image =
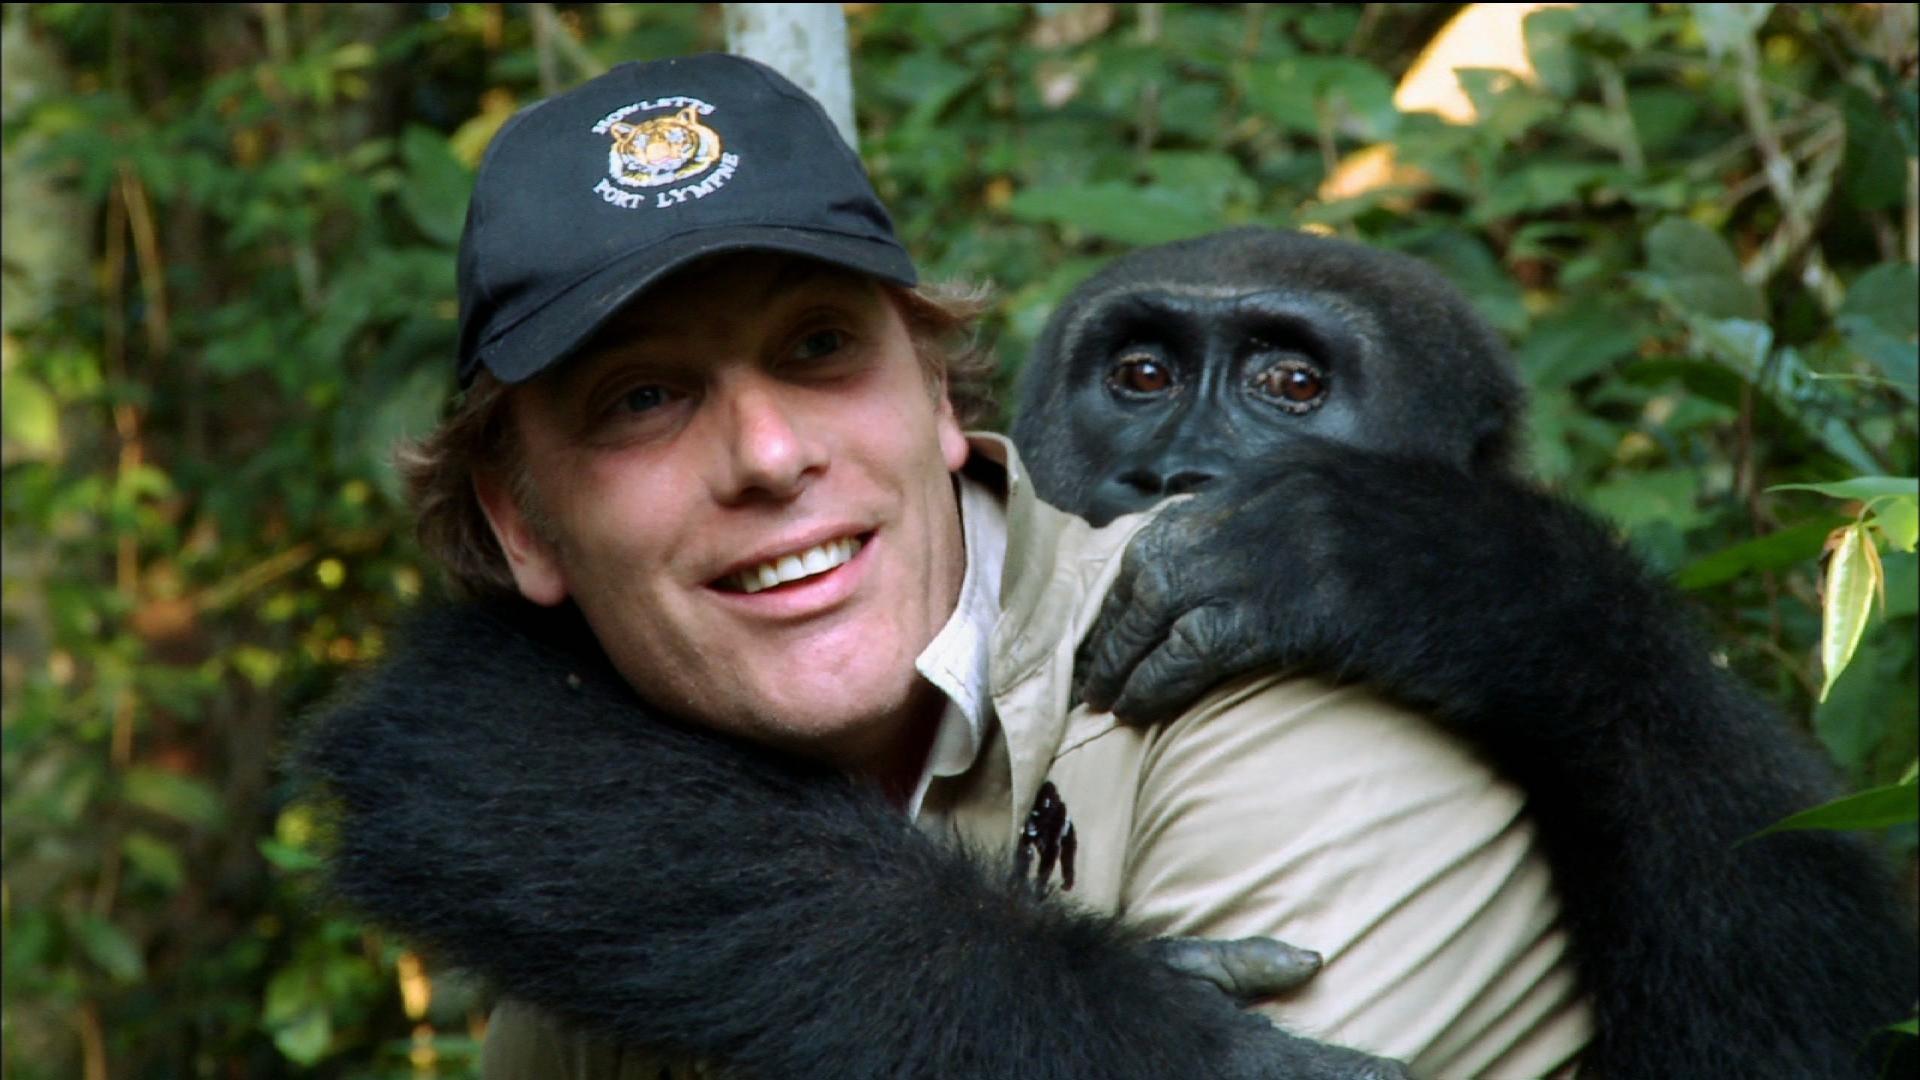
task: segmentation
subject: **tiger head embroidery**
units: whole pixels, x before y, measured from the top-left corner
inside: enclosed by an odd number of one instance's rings
[[[689,105],[677,112],[633,123],[615,122],[606,129],[613,139],[609,154],[609,172],[616,182],[629,187],[648,188],[671,183],[696,174],[710,167],[720,156],[721,142],[717,132],[701,123],[696,106]]]

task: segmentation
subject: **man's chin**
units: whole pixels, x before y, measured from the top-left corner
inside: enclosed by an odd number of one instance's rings
[[[815,695],[775,694],[744,734],[787,751],[856,772],[875,759],[885,756],[907,725],[912,707],[907,693],[859,695],[840,689],[838,693]]]

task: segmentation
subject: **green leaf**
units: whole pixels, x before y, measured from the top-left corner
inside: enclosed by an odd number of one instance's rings
[[[1536,320],[1516,356],[1534,390],[1563,387],[1608,370],[1618,361],[1632,358],[1638,345],[1640,326],[1618,307],[1599,301],[1572,305]]]
[[[1585,61],[1575,42],[1584,29],[1584,21],[1576,10],[1564,7],[1544,7],[1523,18],[1522,31],[1528,56],[1543,86],[1553,95],[1562,98],[1572,98],[1579,92],[1580,74]]]
[[[1635,85],[1628,104],[1635,132],[1644,150],[1651,155],[1684,138],[1693,136],[1698,130],[1697,122],[1703,107],[1703,95],[1682,88],[1655,86],[1643,88]]]
[[[1156,186],[1183,193],[1210,209],[1218,210],[1234,203],[1251,203],[1258,197],[1258,187],[1235,158],[1225,153],[1188,151],[1151,153],[1144,162]]]
[[[1321,49],[1337,52],[1348,44],[1361,18],[1361,12],[1356,5],[1302,5],[1288,9],[1290,14],[1297,14],[1296,30],[1305,41]]]
[[[1917,647],[1911,635],[1882,630],[1865,634],[1856,653],[1825,699],[1814,707],[1814,732],[1829,754],[1862,784],[1881,774],[1874,762],[1886,750],[1899,750],[1889,742],[1920,727],[1920,701],[1913,693],[1912,667]],[[1898,600],[1890,579],[1888,598],[1890,608]],[[1913,557],[1901,556],[1910,571],[1913,566]],[[1888,562],[1889,579],[1894,576],[1893,559]]]
[[[1886,828],[1920,819],[1920,790],[1912,783],[1900,783],[1871,789],[1837,799],[1795,814],[1763,830],[1759,835],[1782,831],[1811,829],[1842,830]]]
[[[129,802],[171,817],[188,824],[208,828],[217,828],[224,818],[224,806],[220,796],[211,786],[198,779],[151,767],[138,766],[128,770],[122,781],[122,793]]]
[[[1691,317],[1686,320],[1698,344],[1779,408],[1784,419],[1800,426],[1846,463],[1864,471],[1876,467],[1874,456],[1862,441],[1858,432],[1843,418],[1846,406],[1839,390],[1815,374],[1795,348],[1773,348],[1774,334],[1766,324],[1742,318],[1719,319]]]
[[[1527,213],[1535,213],[1567,206],[1580,207],[1585,200],[1585,192],[1595,187],[1628,178],[1623,169],[1615,165],[1560,161],[1548,161],[1524,166],[1504,176],[1482,204],[1474,208],[1472,216],[1475,221],[1492,222]]]
[[[1520,287],[1480,235],[1468,231],[1448,228],[1425,233],[1404,245],[1403,250],[1430,263],[1446,278],[1466,294],[1482,317],[1504,333],[1518,337],[1528,329],[1529,317]]]
[[[1719,57],[1737,50],[1742,43],[1749,41],[1765,21],[1774,5],[1758,3],[1697,3],[1689,6],[1704,41],[1710,53]]]
[[[259,850],[269,863],[283,870],[297,873],[319,869],[325,865],[324,859],[312,852],[269,838],[262,838],[257,845]]]
[[[1893,548],[1903,552],[1914,552],[1920,541],[1920,499],[1897,498],[1876,504],[1871,523],[1878,527]]]
[[[8,446],[9,455],[17,453],[30,458],[43,459],[57,456],[60,444],[58,404],[52,392],[37,380],[16,371],[8,371],[0,380],[0,430]]]
[[[1763,322],[1741,318],[1695,318],[1688,321],[1697,342],[1714,357],[1724,362],[1752,382],[1757,382],[1765,371],[1774,340],[1772,328]]]
[[[1823,517],[1713,552],[1690,563],[1675,577],[1675,584],[1681,589],[1696,590],[1709,587],[1751,573],[1781,569],[1803,562],[1820,551],[1824,538],[1845,519],[1834,516]]]
[[[1840,86],[1841,108],[1846,127],[1845,152],[1842,179],[1842,191],[1853,205],[1863,210],[1885,210],[1903,205],[1907,190],[1907,158],[1898,133],[1899,121],[1891,111],[1884,112],[1869,94],[1850,82]]]
[[[1582,21],[1594,31],[1612,35],[1632,50],[1644,50],[1653,45],[1660,31],[1660,27],[1651,10],[1652,5],[1644,3],[1610,3],[1585,5],[1575,10]]]
[[[144,959],[138,946],[121,928],[98,916],[87,914],[79,917],[73,924],[73,930],[88,958],[118,983],[129,984],[139,981],[145,970]]]
[[[1824,702],[1836,679],[1853,656],[1865,627],[1880,576],[1872,541],[1863,526],[1856,524],[1840,530],[1838,543],[1828,565],[1824,589],[1820,654],[1825,675],[1819,697]]]
[[[1734,318],[1762,321],[1767,317],[1763,295],[1741,277],[1739,261],[1724,239],[1716,232],[1685,218],[1668,218],[1647,233],[1648,277],[1661,298],[1685,313],[1713,318]]]
[[[272,1036],[276,1048],[291,1061],[304,1066],[313,1066],[326,1056],[332,1041],[331,1015],[322,1004],[310,1004],[289,1018],[271,1025]]]
[[[1347,134],[1374,142],[1390,137],[1398,126],[1399,114],[1393,103],[1393,84],[1384,74],[1363,61],[1346,57],[1320,56],[1288,56],[1268,65],[1255,66],[1246,73],[1246,92],[1251,103],[1284,130],[1301,135],[1316,135],[1321,129],[1323,114]]]
[[[1887,1026],[1886,1030],[1898,1033],[1902,1033],[1912,1036],[1920,1036],[1920,1018],[1914,1018]]]
[[[1884,588],[1880,598],[1884,605],[1883,619],[1901,619],[1920,614],[1920,553],[1893,550],[1882,553],[1881,562],[1884,579]],[[1920,698],[1915,699],[1915,710],[1920,712]],[[1915,730],[1911,724],[1906,730]]]
[[[251,320],[243,327],[226,332],[207,345],[202,361],[206,369],[215,374],[238,375],[276,363],[284,351],[276,347],[276,327],[266,319]]]
[[[1022,221],[1045,222],[1076,228],[1094,236],[1139,245],[1160,243],[1199,235],[1222,228],[1226,223],[1216,214],[1180,192],[1163,187],[1136,187],[1120,182],[1103,182],[1085,185],[1032,187],[1015,195],[1007,207],[1012,216]]]
[[[407,171],[406,183],[400,189],[400,201],[413,221],[427,237],[449,246],[457,244],[463,225],[472,178],[453,153],[446,139],[427,128],[415,125],[408,128],[401,138],[401,156]]]
[[[332,1017],[328,1002],[349,991],[335,979],[342,971],[340,965],[327,961],[313,963],[309,962],[277,971],[268,982],[261,1011],[262,1024],[271,1032],[276,1046],[287,1058],[303,1065],[312,1065],[327,1055],[333,1044]]]
[[[169,892],[176,890],[184,882],[186,875],[185,865],[178,851],[170,844],[148,833],[136,831],[129,834],[122,843],[122,851],[128,863],[147,878]]]
[[[1902,263],[1884,263],[1863,274],[1851,287],[1834,321],[1853,349],[1876,366],[1910,402],[1920,398],[1920,308],[1913,299],[1920,290],[1920,276],[1913,266]]]
[[[1920,498],[1920,477],[1863,476],[1841,481],[1821,483],[1786,484],[1770,486],[1767,490],[1771,492],[1794,490],[1812,491],[1841,499],[1864,501],[1885,497]]]
[[[1473,129],[1491,145],[1509,146],[1519,141],[1541,123],[1562,115],[1565,105],[1506,71],[1482,68],[1461,68],[1456,71],[1455,77],[1479,118]]]
[[[1672,526],[1683,532],[1696,528],[1710,520],[1710,515],[1698,507],[1701,477],[1697,470],[1681,468],[1663,468],[1622,474],[1589,490],[1585,499],[1594,510],[1631,532],[1658,523]]]
[[[1890,385],[1911,402],[1920,400],[1920,349],[1910,340],[1902,340],[1888,334],[1879,326],[1855,315],[1836,316],[1835,324],[1853,350],[1873,364]]]
[[[1839,313],[1867,317],[1894,336],[1911,341],[1920,330],[1920,306],[1915,303],[1916,292],[1920,290],[1920,271],[1910,264],[1894,262],[1877,265],[1860,276],[1849,289]]]

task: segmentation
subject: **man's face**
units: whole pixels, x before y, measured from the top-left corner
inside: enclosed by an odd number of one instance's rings
[[[798,258],[753,253],[706,262],[648,291],[576,358],[513,392],[510,406],[526,456],[532,499],[549,524],[537,531],[493,478],[482,478],[480,492],[523,595],[545,605],[573,598],[618,669],[647,699],[688,718],[853,767],[887,754],[924,689],[913,661],[950,616],[965,567],[951,476],[968,451],[942,390],[930,384],[897,308],[871,279]]]

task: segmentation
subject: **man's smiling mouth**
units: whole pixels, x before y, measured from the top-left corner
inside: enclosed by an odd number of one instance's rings
[[[826,573],[852,560],[865,543],[861,537],[846,537],[825,542],[799,552],[788,554],[718,579],[714,584],[720,590],[752,594]]]

